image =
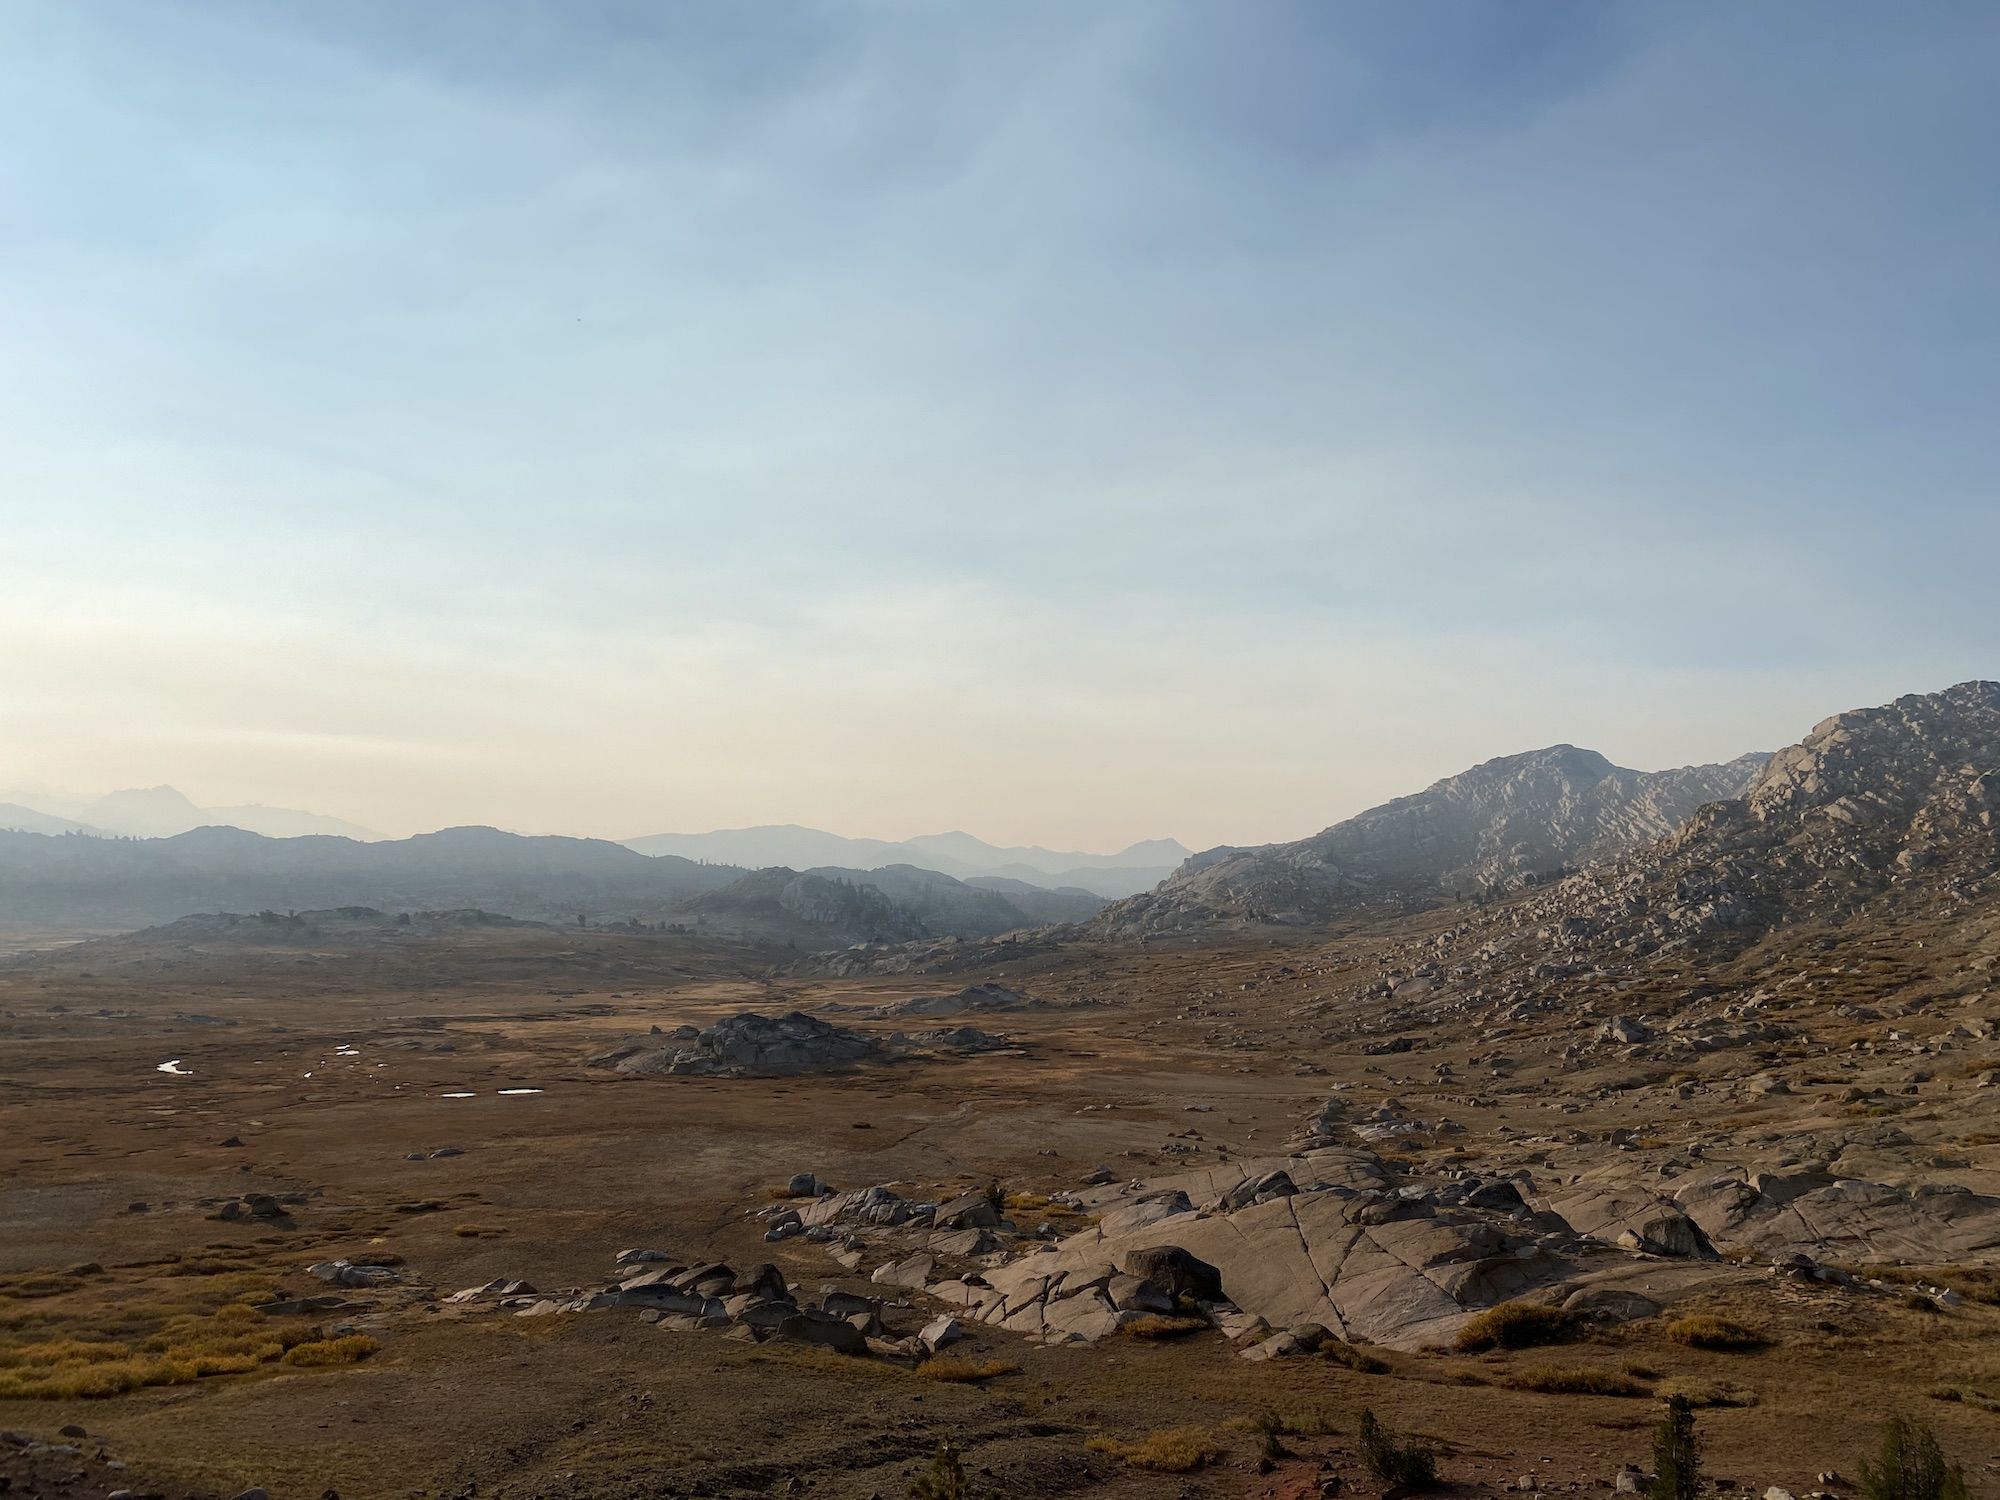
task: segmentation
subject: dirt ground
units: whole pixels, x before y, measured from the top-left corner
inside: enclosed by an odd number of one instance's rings
[[[10,959],[0,973],[0,1341],[209,1338],[245,1299],[324,1292],[303,1268],[333,1258],[391,1261],[404,1278],[285,1336],[373,1339],[366,1357],[324,1366],[247,1354],[251,1367],[98,1395],[0,1399],[0,1427],[77,1453],[0,1448],[13,1493],[323,1496],[902,1495],[942,1441],[958,1443],[978,1496],[1309,1496],[1337,1475],[1350,1493],[1379,1491],[1354,1457],[1360,1411],[1438,1443],[1453,1492],[1604,1490],[1621,1464],[1645,1462],[1658,1403],[1628,1396],[1543,1394],[1504,1383],[1549,1352],[1386,1355],[1382,1374],[1320,1360],[1244,1362],[1218,1335],[1048,1348],[982,1326],[964,1352],[1011,1369],[966,1385],[927,1380],[896,1364],[653,1327],[620,1310],[533,1319],[459,1316],[441,1296],[500,1277],[546,1287],[603,1284],[616,1250],[645,1245],[742,1264],[770,1259],[805,1287],[848,1283],[818,1244],[766,1244],[750,1215],[793,1173],[922,1193],[994,1183],[1024,1195],[1071,1187],[1101,1163],[1125,1177],[1279,1147],[1336,1082],[1423,1098],[1439,1060],[1469,1070],[1482,1038],[1452,1038],[1417,1059],[1366,1055],[1315,1000],[1374,954],[1366,932],[1287,949],[1264,940],[1181,951],[1069,950],[950,979],[804,980],[774,972],[765,954],[691,937],[506,928],[377,945],[164,944],[129,938]],[[1724,1492],[1835,1489],[1820,1473],[1854,1477],[1882,1416],[1906,1410],[1933,1424],[1981,1496],[2000,1496],[2000,1348],[2000,1307],[1856,1309],[1831,1288],[1784,1287],[1750,1270],[1708,1295],[1719,1309],[1745,1308],[1772,1341],[1755,1353],[1702,1353],[1635,1323],[1561,1351],[1566,1364],[1707,1379],[1745,1402],[1699,1413],[1709,1468]],[[999,980],[1064,1007],[979,1020],[1017,1044],[1006,1053],[868,1065],[844,1074],[783,1079],[630,1078],[583,1064],[622,1036],[733,1013],[871,1004],[954,989],[974,978]],[[1552,1100],[1579,1106],[1561,1121],[1588,1134],[1668,1109],[1599,1090],[1551,1056],[1439,1151],[1476,1155],[1486,1143],[1548,1129]],[[1197,1432],[1217,1456],[1186,1473],[1151,1472],[1102,1449],[1170,1428]],[[276,1218],[216,1216],[247,1192],[296,1199]],[[1270,1412],[1287,1428],[1267,1443],[1251,1422]],[[831,1017],[885,1035],[896,1023]]]

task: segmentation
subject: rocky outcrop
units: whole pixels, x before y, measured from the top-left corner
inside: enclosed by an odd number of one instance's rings
[[[699,1030],[691,1025],[629,1037],[615,1047],[587,1059],[590,1066],[608,1068],[630,1076],[776,1077],[839,1071],[864,1062],[943,1054],[967,1055],[1013,1048],[1012,1040],[968,1025],[907,1033],[896,1031],[883,1039],[839,1026],[796,1010],[777,1017],[742,1011]]]
[[[1932,1184],[1908,1190],[1881,1183],[1817,1173],[1758,1174],[1710,1176],[1680,1189],[1676,1204],[1720,1246],[1772,1258],[1800,1254],[1819,1260],[1866,1264],[1899,1261],[1921,1264],[1977,1264],[2000,1260],[2000,1200],[1958,1187]]]
[[[590,1060],[592,1066],[608,1067],[633,1076],[711,1076],[768,1077],[837,1070],[883,1054],[882,1046],[872,1038],[797,1011],[773,1018],[753,1012],[741,1012],[700,1030],[685,1026],[673,1032],[635,1038]]]

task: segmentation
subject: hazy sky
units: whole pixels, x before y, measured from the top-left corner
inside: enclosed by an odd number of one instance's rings
[[[1830,711],[1999,671],[2000,7],[1989,4],[1242,3],[306,3],[0,4],[0,780],[96,789],[169,780],[200,801],[304,805],[396,832],[460,822],[611,835],[786,820],[887,837],[958,826],[995,839],[1102,848],[1169,833],[1195,845],[1294,836],[1491,755],[1567,739],[1648,769],[1776,746]]]

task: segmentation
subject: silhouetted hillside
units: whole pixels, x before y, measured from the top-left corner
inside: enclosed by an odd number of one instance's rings
[[[609,841],[553,837],[526,837],[480,827],[448,829],[403,840],[364,843],[331,835],[274,839],[232,828],[206,827],[168,838],[147,840],[0,832],[0,921],[58,926],[144,926],[199,912],[373,907],[388,910],[478,907],[537,920],[573,920],[575,916],[662,918],[685,899],[734,879],[741,872],[669,857],[648,857]]]

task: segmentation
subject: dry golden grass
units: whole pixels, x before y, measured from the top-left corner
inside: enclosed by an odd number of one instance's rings
[[[1180,1338],[1206,1330],[1211,1326],[1204,1318],[1150,1314],[1131,1321],[1121,1327],[1120,1332],[1129,1337],[1144,1340],[1163,1340]]]
[[[1955,1291],[1970,1301],[2000,1306],[2000,1267],[1949,1267],[1932,1271],[1924,1278]]]
[[[322,1368],[355,1363],[377,1352],[380,1346],[372,1337],[358,1334],[299,1343],[285,1352],[283,1359],[287,1365],[310,1368]]]
[[[35,1276],[11,1278],[7,1302],[0,1309],[0,1397],[27,1399],[89,1399],[113,1396],[144,1387],[185,1384],[206,1376],[244,1373],[275,1361],[309,1336],[304,1329],[269,1323],[248,1301],[268,1298],[274,1289],[267,1276],[245,1270],[238,1260],[219,1260],[168,1265],[163,1283],[93,1278],[89,1281]]]
[[[1665,1331],[1668,1338],[1687,1347],[1719,1352],[1744,1352],[1765,1348],[1770,1341],[1762,1334],[1744,1324],[1717,1315],[1696,1313],[1684,1316],[1669,1324]]]
[[[1232,1418],[1222,1425],[1227,1429],[1271,1436],[1324,1436],[1337,1430],[1327,1418],[1316,1414],[1301,1416],[1289,1415],[1273,1409],[1265,1410]]]
[[[1511,1388],[1551,1394],[1586,1394],[1619,1397],[1642,1397],[1651,1394],[1651,1386],[1621,1371],[1588,1366],[1535,1365],[1526,1367],[1508,1376],[1503,1383]]]
[[[1094,1437],[1085,1444],[1089,1450],[1106,1454],[1134,1467],[1158,1472],[1179,1473],[1191,1472],[1221,1459],[1225,1451],[1209,1429],[1191,1427],[1160,1430],[1129,1442],[1105,1436]]]
[[[1756,1392],[1734,1383],[1690,1376],[1675,1376],[1667,1379],[1656,1388],[1655,1393],[1663,1400],[1678,1396],[1683,1397],[1692,1406],[1698,1408],[1756,1406],[1760,1399]]]
[[[1004,1209],[1007,1216],[1024,1219],[1030,1216],[1045,1220],[1060,1229],[1067,1230],[1081,1226],[1091,1220],[1093,1215],[1034,1192],[1011,1192],[1006,1195]]]
[[[982,1361],[952,1356],[935,1356],[925,1360],[916,1367],[914,1373],[921,1378],[948,1383],[972,1383],[1019,1372],[1019,1366],[999,1360]]]
[[[1469,1353],[1497,1349],[1517,1349],[1566,1342],[1575,1336],[1574,1321],[1559,1309],[1547,1304],[1515,1301],[1499,1304],[1479,1314],[1462,1326],[1455,1340],[1458,1351]]]

